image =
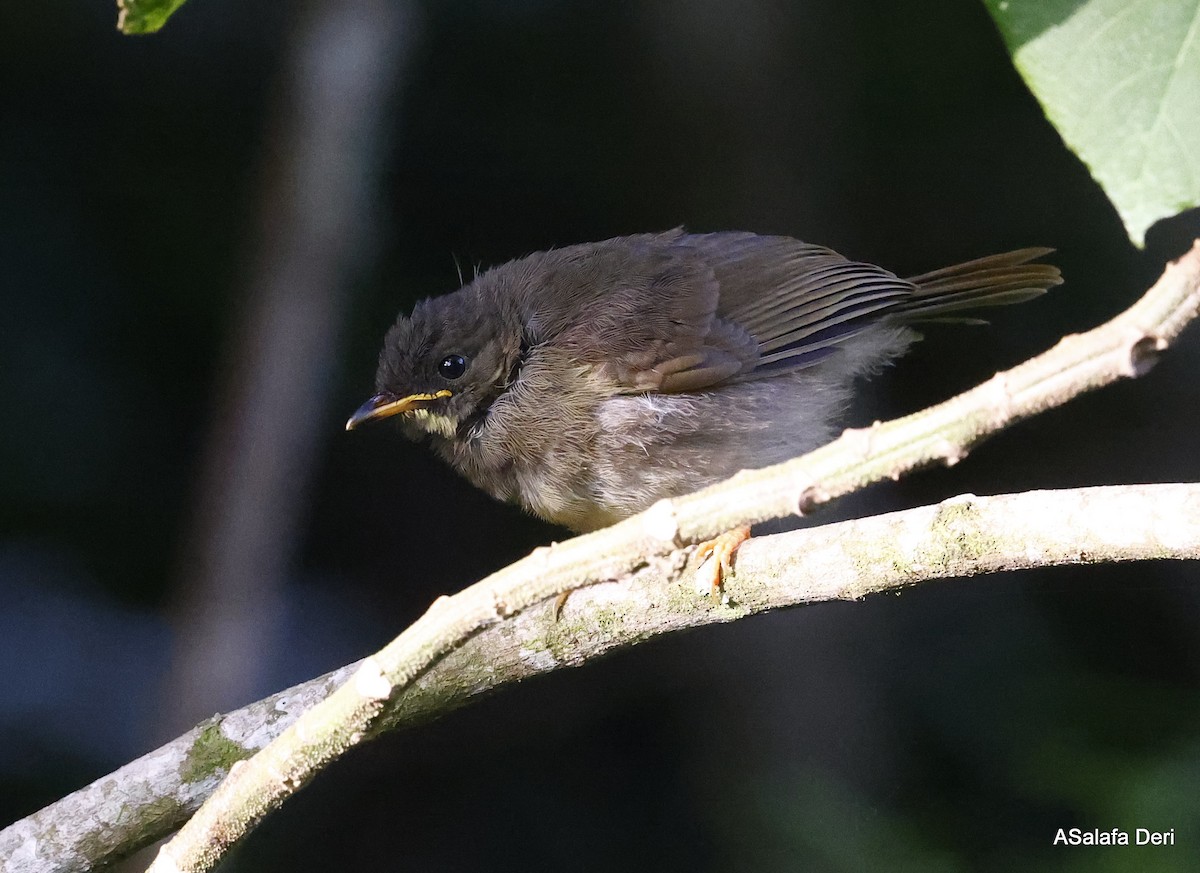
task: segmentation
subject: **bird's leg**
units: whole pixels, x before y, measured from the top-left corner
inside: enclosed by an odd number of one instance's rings
[[[750,526],[742,526],[728,531],[712,539],[699,544],[696,554],[702,563],[697,571],[697,584],[708,581],[713,601],[719,603],[721,599],[723,578],[731,569],[731,560],[735,551],[740,545],[751,537]]]

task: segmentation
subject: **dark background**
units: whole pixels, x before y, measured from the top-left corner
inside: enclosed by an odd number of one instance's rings
[[[456,259],[465,272],[545,247],[679,225],[790,234],[909,275],[1014,246],[1053,245],[1068,283],[1041,301],[994,314],[992,327],[934,329],[902,364],[864,388],[859,422],[902,414],[961,390],[1127,307],[1200,229],[1195,213],[1156,226],[1144,252],[1132,248],[1113,209],[1025,92],[981,4],[946,0],[891,5],[866,0],[569,2],[312,3],[194,0],[157,36],[133,39],[117,35],[110,2],[0,4],[0,818],[6,824],[109,771],[217,710],[234,707],[370,652],[416,618],[437,594],[453,591],[564,533],[488,500],[386,426],[346,436],[342,422],[370,391],[380,338],[400,308],[458,286]],[[940,582],[855,604],[819,605],[656,641],[588,667],[526,683],[432,724],[383,738],[331,769],[248,839],[229,869],[536,870],[1186,870],[1200,862],[1200,638],[1196,567],[1147,563]],[[1146,379],[1111,387],[1009,430],[951,469],[931,471],[842,502],[827,517],[916,505],[954,495],[1109,483],[1195,480],[1200,333],[1190,332]],[[1174,849],[1052,849],[1056,828],[1175,829]],[[306,78],[323,64],[377,90],[356,110],[339,86],[305,110]],[[328,28],[342,16],[389,34],[377,53],[333,48]],[[312,147],[305,124],[351,132],[347,148]],[[242,474],[269,467],[253,457],[284,461],[266,487]],[[251,508],[240,515],[226,505],[240,484]],[[262,348],[285,349],[275,369],[262,365]]]

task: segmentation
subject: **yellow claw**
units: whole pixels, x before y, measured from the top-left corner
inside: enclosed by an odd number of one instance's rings
[[[742,526],[726,532],[715,538],[699,544],[696,555],[702,562],[697,573],[698,582],[708,581],[713,601],[720,604],[724,576],[730,572],[734,553],[740,545],[751,537],[750,526]],[[703,563],[705,559],[712,557],[707,563]]]

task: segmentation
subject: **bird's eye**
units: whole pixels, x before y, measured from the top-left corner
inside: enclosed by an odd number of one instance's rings
[[[452,354],[445,357],[440,363],[438,367],[440,375],[448,380],[455,380],[462,376],[466,369],[467,365],[467,361],[462,355],[456,354]]]

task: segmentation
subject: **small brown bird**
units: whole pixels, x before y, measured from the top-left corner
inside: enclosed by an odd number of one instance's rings
[[[1062,282],[1056,267],[1031,262],[1052,250],[1029,248],[975,260],[908,279],[796,239],[734,232],[690,234],[679,229],[539,252],[486,271],[455,293],[423,301],[387,333],[376,377],[376,392],[348,421],[347,428],[396,415],[406,437],[426,440],[456,470],[485,492],[578,532],[595,529],[639,512],[661,498],[682,495],[748,468],[765,467],[811,450],[831,438],[848,406],[855,378],[876,373],[918,338],[912,323],[943,320],[963,310],[1026,301]]]

